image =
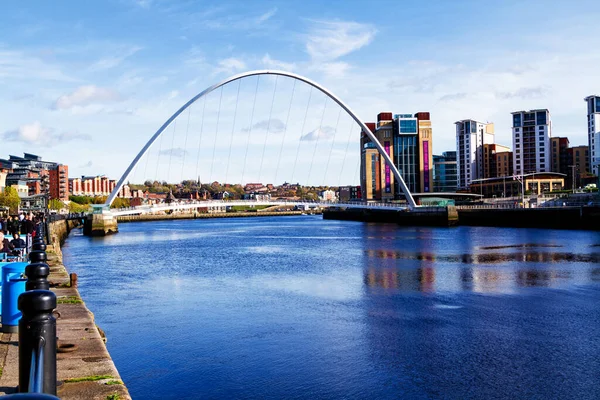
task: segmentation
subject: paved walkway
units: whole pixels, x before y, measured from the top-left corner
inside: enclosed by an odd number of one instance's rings
[[[57,310],[60,316],[57,320],[57,331],[59,348],[75,344],[75,350],[70,352],[61,352],[57,354],[58,396],[62,399],[81,399],[122,400],[131,399],[107,350],[102,337],[94,322],[94,317],[81,299],[77,289],[69,287],[69,276],[62,262],[60,251],[55,252],[48,246],[48,262],[51,272],[49,278],[58,300]],[[15,393],[18,385],[18,334],[0,334],[0,363],[2,367],[0,379],[0,394]]]

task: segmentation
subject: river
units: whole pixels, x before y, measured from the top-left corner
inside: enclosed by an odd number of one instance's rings
[[[598,399],[600,394],[600,232],[474,227],[440,228],[407,228],[394,225],[325,220],[318,216],[186,220],[119,224],[119,234],[103,238],[83,237],[80,231],[72,232],[63,249],[66,268],[78,274],[80,293],[108,338],[107,347],[133,399],[396,399]]]

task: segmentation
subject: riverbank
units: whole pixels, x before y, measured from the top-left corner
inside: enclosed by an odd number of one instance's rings
[[[116,399],[123,400],[131,398],[106,348],[104,335],[95,324],[93,313],[87,308],[76,287],[71,287],[70,276],[63,263],[61,247],[67,237],[70,230],[75,227],[75,221],[62,221],[51,222],[49,229],[51,243],[47,248],[48,262],[50,273],[48,279],[51,283],[51,290],[57,295],[57,334],[59,349],[57,356],[57,378],[58,382],[57,393],[60,398],[68,400],[91,399]],[[0,378],[0,394],[14,393],[18,384],[18,334],[8,334],[4,333],[0,342],[0,360],[2,364],[2,374]]]
[[[546,208],[518,208],[512,209],[476,208],[462,209],[457,207],[453,212],[453,219],[448,209],[441,208],[439,212],[429,213],[416,213],[403,211],[385,210],[327,210],[323,212],[323,219],[350,220],[366,222],[378,222],[393,223],[405,226],[448,226],[452,225],[523,228],[566,229],[577,230],[600,230],[600,207],[568,207]]]
[[[256,212],[237,212],[215,213],[193,213],[171,214],[147,214],[139,215],[117,216],[117,222],[134,222],[153,221],[172,220],[195,219],[227,218],[259,217],[280,216],[296,216],[306,214],[306,212],[300,211],[265,212],[258,211]],[[309,212],[312,214],[315,212]]]

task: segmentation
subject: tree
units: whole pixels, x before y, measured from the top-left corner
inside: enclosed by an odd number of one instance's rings
[[[65,208],[65,204],[61,201],[57,199],[51,199],[48,205],[49,209],[56,210],[60,210],[64,208]]]
[[[6,187],[2,193],[0,193],[0,206],[8,207],[12,215],[18,213],[18,208],[20,204],[20,198],[18,194],[17,190],[11,187]]]

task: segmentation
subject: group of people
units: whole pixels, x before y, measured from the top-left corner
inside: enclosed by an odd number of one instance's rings
[[[43,215],[24,214],[22,213],[17,216],[0,216],[0,253],[4,253],[12,255],[21,255],[23,250],[30,247],[32,240],[36,233],[35,227],[38,223],[43,221]],[[5,237],[6,233],[12,235],[13,239],[11,240]],[[21,236],[22,234],[25,239],[25,241]]]

